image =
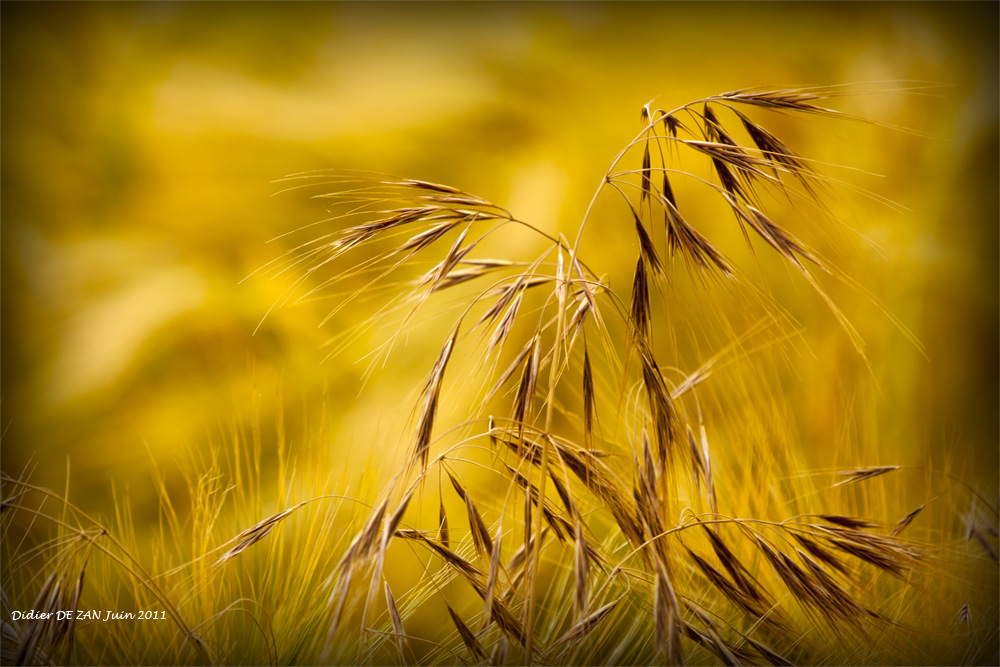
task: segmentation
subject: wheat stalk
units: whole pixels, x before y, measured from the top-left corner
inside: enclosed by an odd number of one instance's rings
[[[655,347],[660,327],[653,310],[653,295],[670,289],[670,261],[678,255],[694,275],[744,283],[745,274],[683,214],[671,178],[695,178],[728,207],[748,244],[754,235],[806,279],[832,311],[860,355],[866,354],[859,335],[818,283],[815,271],[848,280],[814,249],[781,227],[767,211],[766,194],[812,202],[820,211],[832,181],[749,114],[754,109],[862,121],[819,103],[846,93],[838,88],[738,91],[701,99],[669,111],[643,106],[641,131],[612,159],[570,243],[469,192],[425,181],[351,172],[327,172],[289,177],[300,187],[335,187],[318,195],[345,207],[342,219],[362,217],[366,220],[299,246],[267,270],[281,272],[307,263],[284,300],[304,299],[343,280],[374,274],[367,290],[454,234],[442,257],[375,316],[404,315],[384,354],[433,295],[463,285],[480,283],[454,323],[421,392],[409,461],[419,480],[447,461],[463,461],[450,452],[431,459],[431,452],[448,435],[434,436],[447,368],[457,350],[477,350],[481,369],[495,368],[510,343],[518,350],[502,372],[488,372],[486,397],[472,411],[464,429],[469,440],[483,440],[496,455],[514,458],[495,469],[511,485],[499,514],[502,520],[515,488],[524,495],[523,542],[506,569],[510,588],[498,599],[501,531],[494,540],[469,488],[451,471],[444,471],[465,506],[473,549],[487,570],[478,568],[449,547],[454,538],[442,503],[436,540],[421,531],[399,533],[427,548],[486,600],[482,629],[495,621],[529,664],[540,653],[580,640],[616,608],[617,600],[588,615],[586,610],[602,602],[589,587],[589,565],[612,561],[606,545],[594,545],[578,503],[606,509],[652,583],[657,646],[670,663],[683,662],[682,635],[731,663],[747,658],[783,663],[780,655],[753,639],[739,646],[725,639],[698,602],[675,593],[680,571],[699,574],[711,588],[776,636],[789,636],[794,626],[766,585],[751,574],[718,532],[719,505],[705,426],[698,410],[697,439],[683,397],[710,375],[712,361],[675,386],[666,379]],[[887,537],[870,532],[878,524],[839,515],[821,515],[828,524],[775,525],[788,544],[781,546],[747,522],[739,522],[740,534],[758,549],[778,580],[815,621],[863,631],[882,617],[858,603],[848,589],[853,575],[841,560],[848,556],[899,576],[920,562],[921,552],[896,537],[917,515],[912,514]],[[623,358],[621,391],[633,413],[633,492],[605,463],[594,432],[602,417],[587,333],[601,337],[609,364]],[[580,249],[599,197],[608,190],[621,198],[639,249],[627,302],[586,262]],[[543,537],[547,533],[571,553],[576,624],[548,646],[538,634],[535,599]],[[699,519],[717,563],[673,538],[691,524],[673,525],[670,500],[684,468],[712,511]],[[474,256],[480,243],[513,227],[529,230],[546,246],[541,255],[525,260]],[[374,251],[296,297],[293,292],[327,266],[369,245]],[[673,167],[669,156],[682,150],[709,162],[715,182]],[[856,483],[896,470],[897,465],[844,470],[841,485]],[[455,611],[448,609],[473,660],[486,655]],[[573,406],[561,403],[562,386],[577,376],[579,403]],[[570,436],[553,428],[556,410],[581,427]],[[512,397],[503,419],[490,409],[505,392]],[[626,333],[624,350],[612,336],[609,322],[619,322]],[[641,150],[639,169],[621,168],[628,156]],[[601,594],[626,571],[619,565],[605,581]],[[751,141],[741,144],[729,123],[732,118]],[[499,599],[520,603],[520,623],[515,616]],[[556,489],[562,509],[547,500],[549,483]],[[341,608],[349,571],[337,580]],[[656,247],[655,236],[664,238],[666,256]],[[474,430],[491,413],[486,432]],[[513,339],[526,324],[529,335]]]

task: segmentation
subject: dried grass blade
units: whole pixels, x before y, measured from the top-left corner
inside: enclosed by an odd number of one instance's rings
[[[840,560],[824,549],[816,542],[802,534],[795,532],[793,536],[806,550],[811,555],[836,570],[846,575],[849,573]]]
[[[746,659],[738,659],[735,654],[739,649],[722,638],[717,629],[715,622],[697,606],[690,606],[691,611],[699,620],[704,628],[704,632],[700,634],[698,641],[712,651],[727,667],[739,667],[749,663]]]
[[[650,156],[649,141],[645,141],[643,157],[641,175],[641,193],[640,204],[644,203],[649,197],[652,189],[651,178],[651,161]]]
[[[450,548],[450,535],[447,514],[442,500],[439,506],[439,540],[446,548]]]
[[[758,536],[754,535],[753,540],[772,568],[788,589],[801,603],[811,606],[815,603],[814,591],[806,582],[802,570],[783,554],[772,547]]]
[[[379,531],[380,526],[388,505],[388,498],[382,502],[371,516],[356,541],[349,550],[349,554],[356,547],[357,551],[353,554],[360,558],[366,558],[370,556],[375,545]]]
[[[834,484],[835,487],[853,483],[873,478],[899,469],[900,466],[887,466],[864,467],[841,471],[836,474],[847,478]]]
[[[440,193],[455,195],[462,195],[467,196],[468,194],[451,186],[424,181],[416,179],[402,179],[399,184],[409,186]]]
[[[524,646],[525,641],[524,630],[521,624],[510,610],[501,600],[494,598],[493,602],[492,615],[499,626],[507,636],[514,638],[518,643]]]
[[[663,275],[663,266],[658,255],[654,244],[650,236],[638,215],[633,211],[633,216],[635,224],[637,236],[640,243],[640,259],[646,263],[649,268],[654,274]]]
[[[243,531],[232,540],[237,542],[235,546],[228,550],[213,564],[218,567],[231,559],[268,535],[281,521],[301,507],[303,502],[290,508],[266,518],[253,526]]]
[[[539,353],[540,337],[537,333],[533,339],[531,348],[523,368],[521,377],[515,397],[512,417],[520,432],[528,423],[529,418],[533,415],[539,363]]]
[[[483,630],[490,625],[492,615],[493,603],[496,585],[498,577],[501,550],[502,528],[502,521],[496,533],[491,554],[486,586],[484,596],[484,611],[482,625]]]
[[[478,579],[482,577],[482,572],[473,565],[453,551],[431,540],[424,538],[423,541],[449,565],[453,567],[468,580],[475,580],[478,584]]]
[[[575,544],[574,557],[574,577],[575,605],[577,617],[582,618],[586,613],[588,606],[588,593],[587,582],[588,568],[587,543],[583,531],[582,524],[578,517],[575,523],[574,540]]]
[[[888,572],[901,579],[905,579],[904,572],[920,561],[921,554],[918,548],[899,542],[892,538],[839,527],[829,527],[820,525],[816,526],[829,534],[828,541],[838,549]]]
[[[588,449],[592,447],[593,439],[593,428],[595,408],[595,403],[594,384],[590,359],[585,338],[584,340],[584,356],[582,382],[583,388],[584,420],[584,436],[585,444]]]
[[[466,268],[457,268],[451,271],[446,275],[433,287],[432,291],[436,292],[465,283],[472,280],[486,275],[492,271],[496,270],[496,267],[473,265]]]
[[[490,351],[497,349],[502,350],[505,342],[512,328],[522,301],[523,292],[517,294],[496,327],[490,339],[488,347]]]
[[[837,515],[817,515],[822,519],[830,523],[852,529],[875,528],[878,524],[865,520],[856,518]]]
[[[467,495],[465,499],[466,503],[467,512],[470,524],[470,530],[475,548],[480,558],[485,560],[492,557],[493,544],[484,521],[481,515],[471,499],[471,496]]]
[[[274,522],[261,527],[246,537],[225,553],[213,564],[219,566],[238,555],[257,542],[265,538],[273,529],[276,525]]]
[[[580,516],[575,504],[569,494],[568,489],[558,473],[554,466],[549,468],[549,477],[552,482],[554,487],[569,515],[575,518]]]
[[[737,143],[726,130],[715,114],[711,106],[707,103],[703,105],[703,110],[702,114],[705,121],[705,133],[710,141],[724,144],[728,146],[739,147]]]
[[[717,97],[737,102],[777,110],[802,112],[847,119],[864,120],[835,110],[808,104],[808,102],[824,99],[823,95],[812,94],[793,90],[791,91],[769,91],[765,92],[739,91],[724,94]]]
[[[695,440],[691,427],[688,423],[685,428],[690,449],[689,452],[693,463],[692,470],[693,480],[695,484],[696,494],[700,495],[700,481],[704,476],[704,464],[701,457],[700,449]]]
[[[454,476],[448,473],[449,478],[456,492],[463,501],[465,501],[472,539],[478,555],[485,560],[492,554],[493,545],[485,523],[467,491]]]
[[[657,494],[657,469],[654,463],[649,443],[648,436],[644,428],[642,435],[644,465],[640,465],[638,461],[633,462],[636,469],[638,488],[633,491],[635,505],[639,515],[646,527],[646,533],[653,536],[658,535],[663,532],[660,504]],[[654,549],[663,550],[663,539],[657,539],[653,544]],[[660,551],[662,558],[666,556],[665,552]]]
[[[551,504],[545,499],[541,507],[542,515],[546,522],[552,529],[559,541],[564,543],[572,532],[572,528],[566,520],[556,514]],[[509,466],[505,466],[511,476],[517,484],[525,493],[526,501],[535,506],[539,507],[539,492],[536,486],[522,474]],[[526,519],[529,515],[530,506],[526,504]],[[531,526],[530,522],[526,522],[525,526]]]
[[[713,266],[721,272],[725,278],[733,279],[734,273],[732,266],[722,253],[701,234],[684,220],[675,206],[665,201],[665,206],[668,223],[668,245],[671,252],[680,250],[685,260],[691,263],[700,270],[705,271]]]
[[[492,399],[514,374],[534,348],[534,338],[532,338],[522,349],[501,376],[494,384],[486,398],[487,402]]]
[[[464,501],[465,501],[467,497],[467,493],[463,485],[448,471],[448,476],[451,483],[458,496]]]
[[[756,641],[749,637],[745,637],[746,641],[770,664],[776,667],[794,667],[794,664],[779,654],[762,643]]]
[[[400,502],[396,510],[386,523],[383,532],[383,538],[382,549],[384,550],[393,536],[400,523],[413,494],[412,489]]]
[[[649,349],[643,349],[641,356],[644,385],[654,422],[660,463],[665,465],[670,446],[674,441],[677,419],[670,395],[658,366]]]
[[[449,220],[434,225],[428,229],[413,236],[395,250],[396,254],[408,252],[415,253],[431,245],[444,236],[459,224],[459,220]]]
[[[799,269],[804,270],[800,257],[822,267],[823,265],[820,261],[792,236],[772,221],[757,208],[747,205],[747,210],[752,214],[745,219],[759,236]]]
[[[457,238],[444,257],[430,273],[430,277],[428,281],[430,285],[430,291],[434,291],[441,280],[455,268],[476,246],[477,242],[470,243],[468,246],[462,247],[464,241],[468,234],[470,228],[467,227]]]
[[[688,128],[678,119],[671,114],[664,114],[662,120],[666,130],[670,135],[672,137],[676,138],[678,129],[682,129],[686,132],[689,132]]]
[[[506,570],[513,577],[522,571],[528,559],[525,555],[533,553],[534,547],[534,537],[529,534],[530,538],[527,544],[520,546],[507,563]],[[547,537],[548,528],[543,528],[542,538]]]
[[[654,587],[654,618],[656,646],[672,665],[684,665],[684,657],[680,639],[679,624],[683,623],[680,616],[676,595],[666,570],[660,560],[656,558],[656,573]]]
[[[400,655],[404,662],[407,660],[408,644],[402,623],[395,599],[390,589],[388,582],[385,582],[384,587],[388,611],[391,621],[395,637],[394,638]]]
[[[555,642],[553,643],[552,648],[555,648],[564,644],[579,642],[588,634],[609,614],[613,611],[623,598],[619,598],[603,606],[588,616],[580,620]]]
[[[487,654],[480,645],[477,638],[454,611],[451,606],[446,604],[447,609],[455,627],[470,653],[475,658],[482,660],[487,659]]]
[[[906,516],[899,520],[892,530],[889,535],[893,537],[897,536],[910,525],[919,513],[926,507],[922,505],[911,512],[906,515]]]
[[[790,625],[775,607],[774,602],[759,582],[728,547],[719,535],[703,524],[704,531],[712,545],[717,557],[732,579],[735,584],[746,596],[743,600],[747,602],[751,614],[762,619],[774,628],[783,632],[790,630]]]
[[[773,135],[762,127],[754,123],[746,116],[734,108],[733,110],[740,119],[755,145],[767,159],[782,166],[795,176],[807,192],[814,200],[818,198],[810,178],[815,176],[815,173],[809,164],[803,160],[793,151]]]
[[[535,275],[543,257],[539,257],[526,270],[515,278],[513,282],[505,286],[500,286],[488,294],[497,296],[496,300],[486,311],[475,324],[473,329],[486,322],[493,322],[504,311],[517,295],[532,287],[550,282],[550,277]]]
[[[672,206],[677,207],[676,199],[666,170],[664,170],[662,177],[662,195]]]
[[[814,561],[802,552],[797,550],[800,561],[804,564],[813,581],[817,582],[820,596],[827,604],[823,605],[825,614],[830,617],[839,619],[846,623],[857,626],[865,619],[874,618],[880,618],[877,614],[863,607],[854,600],[846,590],[841,586]]]
[[[749,203],[753,201],[744,188],[732,173],[727,165],[717,158],[713,157],[712,162],[714,168],[720,180],[721,185],[730,195],[740,198]]]
[[[768,603],[759,595],[749,594],[729,581],[721,572],[695,553],[685,547],[688,554],[691,559],[713,587],[720,592],[731,602],[755,619],[768,625],[774,629],[783,632],[788,629],[779,618],[769,615],[772,605]]]
[[[644,345],[649,341],[650,333],[650,299],[648,281],[646,273],[646,262],[640,254],[633,278],[630,314],[635,336],[640,344]]]
[[[423,391],[422,407],[415,433],[412,460],[420,460],[422,470],[426,470],[434,421],[436,414],[441,388],[443,382],[445,370],[458,334],[458,327],[456,326],[443,347],[433,367]]]
[[[477,197],[471,196],[425,196],[420,198],[438,203],[469,207],[486,207],[499,208]]]
[[[965,623],[967,627],[971,625],[971,613],[970,608],[968,603],[965,603],[960,609],[957,615],[960,622]]]

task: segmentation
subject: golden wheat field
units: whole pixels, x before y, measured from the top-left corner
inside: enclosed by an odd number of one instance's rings
[[[3,664],[148,665],[995,665],[1000,663],[998,261],[998,18],[997,3],[405,3],[6,3],[2,3],[2,459],[0,467],[0,654]]]

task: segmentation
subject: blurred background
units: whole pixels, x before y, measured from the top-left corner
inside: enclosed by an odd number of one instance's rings
[[[842,100],[844,110],[919,132],[768,115],[766,124],[799,153],[865,170],[829,173],[908,208],[896,213],[847,188],[837,213],[878,247],[849,232],[805,236],[864,286],[925,345],[926,357],[864,296],[844,289],[832,293],[869,343],[870,373],[815,292],[794,279],[773,289],[803,330],[801,351],[787,372],[788,411],[804,444],[817,449],[816,465],[830,464],[830,436],[859,430],[885,457],[866,464],[950,460],[994,492],[998,465],[998,6],[994,3],[570,4],[2,3],[2,468],[62,490],[69,470],[70,497],[89,509],[108,510],[112,487],[128,490],[138,519],[155,517],[150,461],[165,468],[258,423],[263,439],[273,442],[280,413],[290,448],[330,447],[351,465],[405,446],[398,434],[445,330],[435,330],[400,352],[362,388],[363,354],[379,340],[374,334],[330,361],[323,343],[354,322],[348,308],[320,327],[331,303],[322,301],[268,311],[289,282],[248,275],[291,246],[278,235],[326,217],[322,205],[273,181],[290,173],[327,168],[367,169],[450,184],[485,197],[548,229],[571,234],[613,156],[638,130],[639,108],[653,97],[665,110],[704,96],[740,88],[876,82],[877,94]],[[598,232],[596,250],[634,258],[633,242]],[[930,95],[893,93],[903,79],[942,83]]]

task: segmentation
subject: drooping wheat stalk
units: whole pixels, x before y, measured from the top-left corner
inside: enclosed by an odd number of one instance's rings
[[[437,261],[375,314],[374,320],[401,311],[400,327],[380,352],[384,356],[432,297],[468,282],[481,285],[460,311],[421,391],[412,439],[408,488],[399,476],[356,543],[368,546],[391,501],[409,489],[395,511],[397,522],[414,490],[434,467],[442,466],[465,506],[478,567],[450,547],[448,520],[442,501],[438,533],[387,530],[379,548],[352,548],[344,559],[381,560],[393,535],[424,545],[486,601],[482,626],[496,622],[506,643],[520,647],[524,663],[583,638],[612,611],[624,591],[613,582],[622,576],[651,586],[657,650],[672,663],[683,662],[683,636],[729,662],[785,662],[766,642],[794,631],[773,594],[739,562],[719,527],[732,521],[772,569],[776,578],[815,622],[862,632],[883,620],[850,593],[852,573],[840,560],[848,556],[899,576],[919,562],[921,552],[896,538],[906,519],[887,537],[869,531],[875,524],[843,517],[823,516],[832,525],[788,523],[769,526],[770,536],[756,522],[721,516],[705,424],[690,413],[684,395],[709,376],[710,363],[675,384],[666,379],[656,346],[666,324],[653,316],[653,294],[670,290],[671,259],[679,256],[695,276],[741,282],[743,272],[681,212],[672,179],[694,178],[725,203],[751,249],[755,238],[780,256],[819,293],[863,357],[861,337],[818,283],[815,270],[848,280],[819,253],[776,223],[767,210],[768,196],[807,201],[822,211],[824,193],[833,183],[749,114],[754,109],[862,120],[819,104],[846,92],[836,88],[731,92],[690,103],[670,111],[643,106],[641,131],[616,155],[596,190],[571,243],[471,193],[425,181],[351,172],[317,172],[289,177],[299,187],[331,189],[318,195],[342,208],[335,220],[361,219],[356,225],[309,240],[266,268],[272,275],[299,270],[284,300],[308,298],[341,282],[363,280],[366,286],[337,307],[371,290],[442,243],[446,249]],[[450,468],[465,459],[457,451],[477,440],[508,461],[492,470],[510,484],[499,515],[503,519],[516,491],[525,497],[519,551],[506,568],[508,588],[497,598],[502,529],[498,526],[495,540],[472,495]],[[624,213],[621,228],[631,229],[639,246],[629,297],[616,293],[585,259],[580,248],[599,196],[607,190],[621,197]],[[547,535],[572,553],[575,625],[548,645],[538,636],[536,595],[540,557]],[[613,417],[631,435],[632,469],[614,471],[605,461],[594,426],[601,421],[588,336],[600,336],[605,361],[620,371],[619,388],[629,418]],[[472,405],[458,444],[431,458],[450,435],[436,424],[448,368],[458,349],[478,355],[487,396]],[[726,639],[699,603],[676,588],[677,567],[689,568],[757,624],[762,641],[745,636],[741,647]],[[607,567],[614,544],[592,537],[580,504],[605,510],[641,565],[641,576],[616,566],[599,589],[616,597],[599,608],[589,582],[591,564]],[[545,245],[541,255],[526,259],[475,256],[480,244],[515,227],[526,229]],[[685,472],[711,512],[677,525],[672,500]],[[677,540],[681,528],[702,525],[718,565]],[[682,150],[709,162],[716,179],[709,180],[673,166],[672,156]],[[337,634],[352,572],[349,562],[335,584],[337,603],[326,644]],[[485,657],[484,648],[454,610],[448,610],[471,657]],[[861,481],[895,469],[886,467],[848,471],[842,484]],[[620,165],[641,150],[641,168],[631,170]],[[511,394],[504,418],[497,418],[498,399]],[[347,262],[346,255],[370,248],[368,256]],[[333,264],[347,268],[317,280]],[[740,142],[732,125],[739,127],[750,142]],[[554,487],[561,508],[547,498]],[[631,475],[632,492],[619,475]]]

